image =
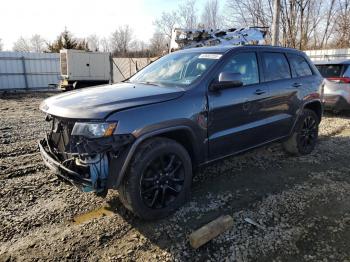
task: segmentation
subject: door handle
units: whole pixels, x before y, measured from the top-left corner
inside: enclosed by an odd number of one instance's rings
[[[257,89],[254,93],[257,95],[260,95],[266,93],[266,91],[261,89]]]
[[[300,87],[301,86],[303,85],[300,83],[294,83],[292,86],[296,88]]]

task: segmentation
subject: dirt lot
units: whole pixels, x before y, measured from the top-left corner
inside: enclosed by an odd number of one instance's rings
[[[0,98],[0,261],[27,260],[60,260],[166,261],[350,261],[350,116],[325,115],[320,130],[320,142],[313,154],[297,158],[286,155],[278,143],[240,156],[227,159],[203,170],[197,175],[193,184],[191,201],[169,218],[154,222],[141,221],[125,210],[119,201],[117,192],[110,192],[104,200],[88,193],[83,193],[59,180],[44,167],[37,149],[36,140],[42,137],[45,124],[44,117],[38,109],[40,101],[51,94],[36,94],[7,95]],[[222,214],[231,214],[234,218],[234,225],[232,229],[197,250],[193,250],[189,245],[187,237],[190,232]],[[245,222],[243,218],[251,218],[266,228],[260,229]]]

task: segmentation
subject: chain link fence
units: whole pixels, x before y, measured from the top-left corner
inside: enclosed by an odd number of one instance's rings
[[[133,75],[138,71],[146,66],[153,61],[157,59],[155,58],[113,58],[113,82],[116,83],[120,82],[128,78]]]

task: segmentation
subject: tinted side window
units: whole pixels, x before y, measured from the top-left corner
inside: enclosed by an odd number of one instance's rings
[[[264,52],[263,54],[262,52],[263,61],[263,65],[265,77],[265,81],[271,81],[291,78],[291,75],[289,65],[287,60],[284,54],[280,53]]]
[[[301,56],[292,54],[288,54],[288,58],[290,62],[292,69],[296,77],[311,76],[313,73],[309,65],[305,59]]]
[[[254,52],[249,52],[245,53],[241,53],[233,56],[234,57],[229,58],[227,62],[224,66],[222,71],[225,72],[240,73],[242,77],[243,86],[244,85],[248,85],[255,84],[259,83],[259,78],[258,65],[256,55]]]

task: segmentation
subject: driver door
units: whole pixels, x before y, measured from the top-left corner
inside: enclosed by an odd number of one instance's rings
[[[209,111],[209,123],[208,127],[209,147],[209,154],[211,159],[217,158],[244,150],[262,143],[268,140],[269,136],[264,130],[264,120],[268,113],[265,109],[265,102],[269,95],[268,89],[266,85],[260,82],[259,66],[256,52],[251,51],[233,54],[227,60],[219,71],[219,73],[223,72],[240,73],[244,85],[240,87],[230,87],[213,91],[208,91]]]

